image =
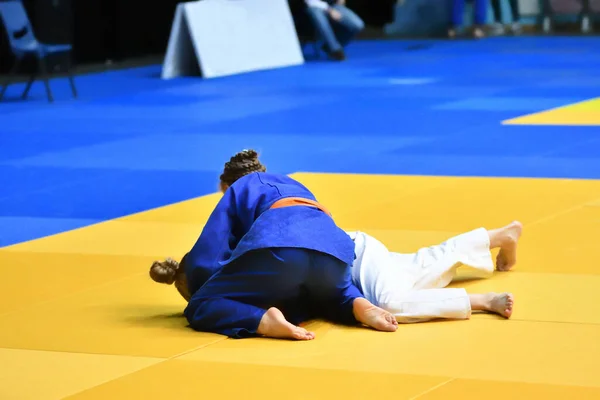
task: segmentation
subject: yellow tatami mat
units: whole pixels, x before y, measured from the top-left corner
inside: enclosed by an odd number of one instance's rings
[[[444,321],[400,326],[396,333],[381,333],[365,329],[342,327],[319,321],[308,323],[317,334],[317,340],[303,343],[262,339],[230,340],[218,335],[194,332],[187,328],[182,313],[185,304],[173,287],[153,283],[147,275],[151,260],[168,256],[179,258],[193,245],[219,195],[208,196],[41,239],[0,249],[0,262],[14,266],[13,279],[0,281],[3,301],[0,305],[0,400],[167,398],[245,399],[483,399],[600,399],[600,252],[595,248],[600,232],[600,181],[580,180],[461,178],[318,174],[293,175],[312,189],[345,230],[363,230],[384,242],[392,250],[406,253],[478,227],[494,228],[518,219],[525,225],[516,269],[508,273],[498,273],[486,280],[460,280],[452,284],[473,293],[489,291],[513,291],[516,303],[513,319],[505,320],[489,315],[474,315],[470,321]]]
[[[504,121],[503,124],[510,125],[560,125],[575,126],[579,125],[590,126],[600,126],[600,98],[589,100],[565,106],[512,119]]]
[[[7,349],[0,349],[1,370],[0,379],[0,399],[56,399],[63,398],[81,391],[148,367],[162,361],[161,359],[145,358],[124,356],[65,353]]]

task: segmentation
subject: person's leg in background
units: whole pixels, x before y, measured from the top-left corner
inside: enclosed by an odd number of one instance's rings
[[[503,34],[509,31],[513,34],[520,34],[522,30],[520,23],[520,15],[519,0],[508,0],[510,7],[512,20],[510,26],[505,28],[503,22],[503,14],[502,10],[503,0],[491,0],[495,24],[494,30],[496,34]]]
[[[463,22],[464,11],[465,5],[465,0],[453,0],[452,7],[452,11],[450,27],[448,33],[449,38],[455,38],[457,34],[457,30],[462,26]]]
[[[484,33],[482,29],[483,25],[485,25],[487,17],[487,0],[474,0],[474,10],[475,8],[473,35],[476,38],[480,38],[484,36]],[[465,0],[454,0],[453,3],[452,18],[451,27],[448,32],[448,36],[452,38],[456,37],[457,29],[462,26],[465,6]]]
[[[494,23],[493,29],[492,31],[494,35],[502,35],[505,33],[504,24],[503,26],[502,0],[491,0],[491,4],[493,13]]]
[[[365,25],[362,19],[355,13],[344,5],[339,3],[333,6],[334,9],[338,11],[341,16],[340,20],[334,20],[333,24],[339,26],[337,38],[342,47],[346,47],[355,36],[363,30]]]
[[[476,38],[481,38],[485,36],[483,28],[486,24],[487,20],[487,8],[488,0],[474,0],[474,21],[473,36]]]
[[[338,60],[344,60],[345,56],[342,45],[341,45],[336,36],[330,21],[330,11],[315,7],[307,7],[307,12],[314,25],[314,26],[322,40],[325,42],[325,48],[331,58]]]
[[[511,32],[514,34],[519,34],[522,32],[522,28],[520,22],[520,11],[519,0],[509,0],[509,2],[511,10],[512,21],[511,28]]]
[[[542,21],[543,31],[546,33],[550,33],[552,29],[552,22],[554,14],[552,8],[552,6],[550,0],[542,0],[541,7],[542,5],[542,16],[543,20]]]

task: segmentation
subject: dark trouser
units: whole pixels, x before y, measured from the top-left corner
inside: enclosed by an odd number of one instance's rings
[[[342,18],[340,21],[333,21],[325,10],[313,7],[307,7],[307,12],[320,36],[327,46],[328,51],[336,51],[341,50],[348,45],[351,40],[361,31],[364,29],[364,22],[351,10],[344,6],[336,5],[332,6],[341,14]]]
[[[502,21],[502,13],[501,6],[502,0],[492,0],[491,3],[494,15],[494,19],[497,23]],[[520,20],[519,0],[509,0],[511,11],[511,16],[514,23]]]
[[[252,251],[231,262],[206,282],[192,297],[185,311],[185,315],[194,330],[212,332],[235,338],[241,338],[255,335],[262,317],[269,307],[278,307],[289,321],[296,324],[312,317],[323,317],[332,321],[351,324],[356,322],[353,313],[353,302],[355,298],[363,297],[359,290],[352,284],[350,267],[338,259],[323,253],[299,248],[273,248]]]

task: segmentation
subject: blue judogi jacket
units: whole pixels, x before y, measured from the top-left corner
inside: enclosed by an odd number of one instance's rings
[[[199,238],[187,256],[186,272],[189,290],[192,295],[212,276],[224,266],[249,251],[267,248],[293,247],[314,250],[330,255],[351,266],[355,258],[353,241],[343,230],[338,227],[330,216],[311,207],[297,206],[269,209],[275,202],[285,197],[298,197],[317,201],[315,197],[304,185],[285,175],[257,172],[245,176],[236,181],[225,193],[210,216]]]

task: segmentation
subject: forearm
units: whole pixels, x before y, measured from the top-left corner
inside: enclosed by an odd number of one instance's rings
[[[176,277],[175,283],[174,283],[176,288],[180,294],[185,300],[189,302],[191,298],[188,287],[187,280],[185,273],[179,273]]]

